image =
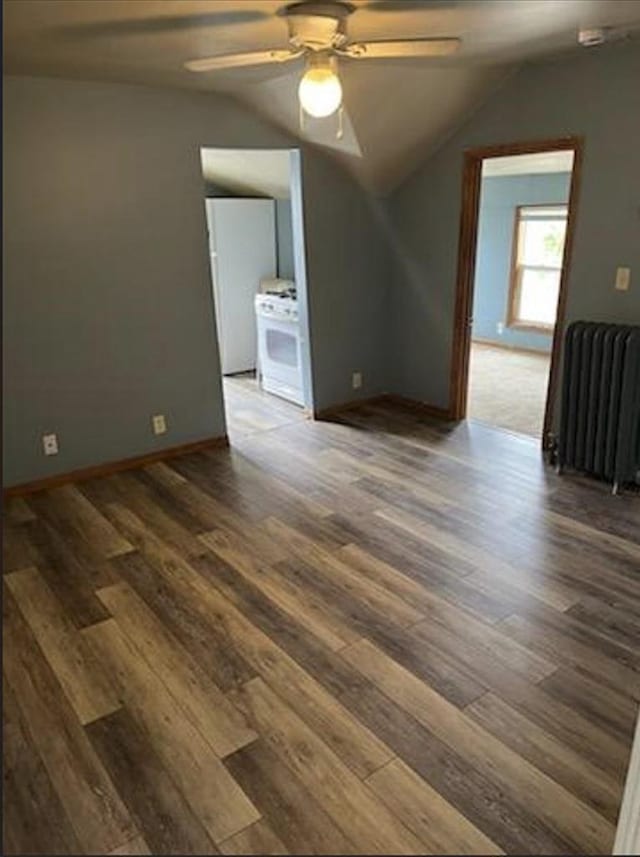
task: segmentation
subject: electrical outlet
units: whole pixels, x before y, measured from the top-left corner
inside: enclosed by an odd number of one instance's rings
[[[505,326],[503,322],[498,322],[496,326],[498,336],[499,335],[503,335]]]
[[[630,277],[631,271],[629,267],[618,267],[616,271],[615,285],[615,289],[621,291],[625,291],[629,290],[630,282]]]
[[[46,456],[57,455],[59,451],[57,435],[54,433],[50,434],[46,434],[42,436],[43,451]]]
[[[152,425],[154,434],[159,435],[166,433],[167,429],[166,423],[165,416],[161,414],[152,416]]]
[[[362,373],[359,371],[354,371],[352,374],[352,386],[353,390],[362,388]]]

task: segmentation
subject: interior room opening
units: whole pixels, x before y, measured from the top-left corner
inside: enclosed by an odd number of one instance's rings
[[[562,275],[574,154],[572,150],[558,150],[483,159],[482,168],[474,280],[467,414],[469,418],[520,434],[540,438],[543,432],[552,350]]]
[[[298,150],[257,150],[201,148],[214,311],[227,433],[231,442],[244,435],[268,430],[305,417],[312,404],[300,163]]]

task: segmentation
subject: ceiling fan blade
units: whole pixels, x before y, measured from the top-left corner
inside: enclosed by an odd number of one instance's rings
[[[97,21],[85,21],[55,28],[57,33],[68,38],[103,37],[116,37],[121,38],[159,33],[159,34],[193,30],[199,28],[235,26],[268,19],[268,14],[262,10],[240,9],[233,11],[219,11],[205,12],[189,15],[165,15],[153,18],[146,17],[136,18],[132,17]]]
[[[341,55],[356,59],[430,57],[450,55],[459,49],[462,41],[458,38],[425,38],[394,40],[384,40],[354,43],[341,48],[337,52]]]
[[[457,7],[469,5],[473,0],[369,0],[363,5],[368,12],[390,12],[394,13],[405,12],[413,13],[428,10],[435,10],[439,11]]]
[[[289,49],[272,49],[268,50],[214,56],[206,58],[190,60],[185,63],[185,68],[193,72],[204,72],[274,63],[283,63],[297,58],[302,55],[303,50],[293,51]]]

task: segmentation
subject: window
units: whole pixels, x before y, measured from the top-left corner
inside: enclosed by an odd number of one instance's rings
[[[567,206],[561,205],[519,206],[516,211],[512,273],[508,312],[508,325],[514,327],[520,327],[549,332],[555,324],[567,223]]]

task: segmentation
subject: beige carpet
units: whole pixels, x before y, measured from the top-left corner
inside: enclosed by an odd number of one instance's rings
[[[472,343],[471,355],[468,409],[468,417],[506,430],[541,438],[543,424],[550,359],[549,355],[498,348],[479,343]]]

